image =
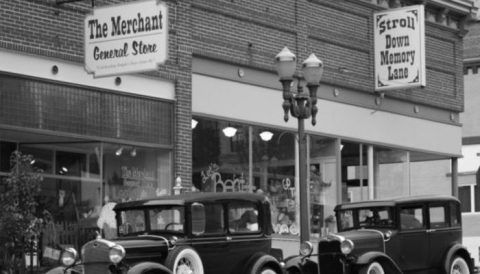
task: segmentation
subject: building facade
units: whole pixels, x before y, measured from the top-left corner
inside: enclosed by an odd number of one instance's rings
[[[464,67],[465,101],[465,109],[460,117],[463,125],[462,132],[462,153],[463,157],[459,160],[459,197],[462,202],[462,211],[464,226],[464,243],[475,257],[477,265],[480,263],[478,259],[480,242],[480,235],[476,229],[480,224],[480,193],[479,188],[480,146],[480,142],[479,138],[480,134],[479,124],[480,118],[480,112],[477,106],[480,101],[480,96],[478,90],[478,85],[480,82],[478,71],[480,64],[480,46],[479,42],[480,36],[480,17],[477,16],[466,25],[469,31],[464,40]],[[479,1],[475,1],[477,8],[480,3]]]
[[[56,222],[96,229],[103,206],[109,203],[169,194],[179,187],[186,191],[243,191],[260,192],[268,196],[273,206],[273,221],[279,246],[291,240],[298,241],[299,217],[297,124],[295,119],[283,120],[281,85],[274,71],[274,57],[285,45],[302,61],[313,51],[323,62],[325,69],[318,93],[317,125],[306,125],[308,145],[310,224],[313,237],[335,228],[331,217],[333,208],[338,202],[421,194],[456,194],[457,157],[461,155],[462,130],[458,115],[464,110],[463,73],[463,41],[466,19],[476,11],[471,1],[401,1],[359,0],[337,1],[309,0],[267,1],[221,0],[184,1],[168,0],[168,60],[155,71],[95,78],[84,70],[84,17],[99,6],[122,4],[131,1],[73,1],[1,0],[0,6],[0,177],[8,174],[10,153],[16,149],[34,156],[36,165],[44,170],[41,206],[52,213]],[[374,92],[373,12],[415,4],[425,4],[426,87]]]

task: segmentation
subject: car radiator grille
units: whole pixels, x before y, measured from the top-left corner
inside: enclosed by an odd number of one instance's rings
[[[328,253],[330,254],[323,254],[319,255],[319,263],[320,273],[325,274],[335,274],[344,273],[344,265],[342,261],[342,255],[340,254]]]
[[[344,273],[343,255],[340,251],[340,241],[320,241],[318,247],[318,258],[320,273],[325,274],[333,274]]]
[[[84,274],[109,273],[108,269],[111,264],[109,258],[109,254],[110,248],[106,244],[96,241],[88,243],[83,247],[82,254],[82,261],[84,265]]]
[[[319,253],[339,253],[340,251],[340,242],[338,241],[320,241],[318,245],[318,249]]]

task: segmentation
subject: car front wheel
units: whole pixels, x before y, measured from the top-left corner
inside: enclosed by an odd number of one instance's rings
[[[277,274],[277,272],[276,272],[272,269],[268,267],[266,267],[262,269],[259,273],[260,274]]]
[[[385,272],[381,264],[375,261],[365,266],[360,269],[359,274],[385,274]]]
[[[450,265],[450,269],[449,274],[470,274],[470,271],[468,265],[465,260],[461,257],[456,256],[452,261]]]
[[[196,251],[191,248],[187,247],[177,247],[170,252],[166,259],[165,264],[167,267],[173,271],[173,274],[204,274],[203,264],[200,257]]]

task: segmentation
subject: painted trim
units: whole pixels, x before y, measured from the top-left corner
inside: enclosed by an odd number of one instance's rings
[[[318,103],[317,126],[312,126],[309,122],[306,126],[306,132],[322,135],[338,137],[347,140],[359,141],[364,143],[388,146],[407,150],[428,152],[453,157],[461,156],[461,126],[442,123],[387,112],[380,109],[372,109],[319,99]],[[227,119],[256,124],[262,124],[280,128],[297,129],[296,118],[291,118],[286,124],[283,119],[282,98],[280,90],[220,79],[197,74],[192,74],[192,112],[196,115],[202,115]],[[322,93],[325,87],[321,86],[318,93]]]
[[[83,66],[76,63],[67,62],[63,60],[30,55],[23,53],[21,54],[17,52],[0,49],[0,72],[3,72],[45,79],[99,89],[103,89],[169,100],[175,100],[175,86],[173,82],[139,75],[125,75],[119,76],[121,79],[121,84],[117,85],[115,80],[117,77],[94,78],[92,75],[88,75]],[[52,73],[52,67],[56,65],[58,68],[58,73]]]
[[[360,107],[374,109],[380,109],[383,111],[405,116],[410,116],[419,119],[427,120],[444,123],[451,125],[461,125],[458,121],[458,114],[456,111],[443,109],[421,103],[410,102],[395,98],[386,93],[384,98],[381,98],[378,105],[376,101],[378,95],[367,90],[363,90],[359,87],[355,90],[350,87],[338,85],[338,83],[328,83],[321,81],[321,88],[317,94],[319,99],[327,100]],[[279,89],[281,85],[276,74],[272,71],[241,65],[234,65],[211,59],[197,57],[193,59],[192,66],[192,73],[209,77],[217,78],[272,89]],[[340,77],[357,77],[348,73]],[[453,121],[451,117],[452,113],[456,117]],[[241,77],[239,74],[240,69],[243,72]],[[418,112],[414,111],[418,108]]]

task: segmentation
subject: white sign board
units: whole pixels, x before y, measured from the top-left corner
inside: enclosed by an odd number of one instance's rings
[[[153,70],[168,59],[168,34],[167,5],[157,0],[149,0],[147,1],[137,1],[119,5],[102,7],[94,9],[93,14],[87,15],[84,22],[85,32],[85,68],[88,73],[92,73],[96,77],[100,77]]]
[[[424,9],[424,5],[414,5],[401,8],[388,10],[374,13],[374,31],[375,77],[375,91],[426,86],[425,54],[425,32]]]

